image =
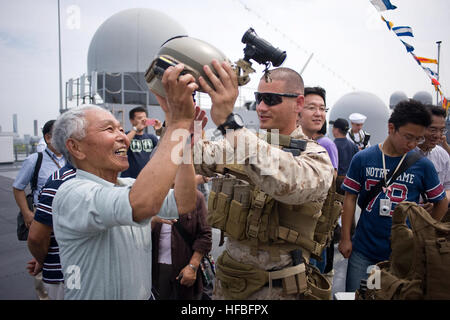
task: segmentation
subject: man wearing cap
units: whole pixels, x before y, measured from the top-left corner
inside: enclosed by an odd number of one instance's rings
[[[351,129],[347,133],[347,139],[355,143],[359,150],[362,150],[370,146],[369,138],[370,140],[370,134],[362,129],[363,126],[367,118],[365,115],[358,113],[352,113],[349,117],[351,124]]]
[[[346,135],[349,129],[348,121],[342,118],[339,118],[334,121],[328,122],[333,125],[332,133],[335,138],[334,142],[337,148],[338,152],[338,168],[336,184],[336,188],[338,193],[344,194],[343,190],[341,190],[340,186],[345,178],[348,169],[352,158],[359,150],[357,146],[346,138]]]

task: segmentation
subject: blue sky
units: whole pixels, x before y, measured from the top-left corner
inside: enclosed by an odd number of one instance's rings
[[[287,52],[286,66],[301,70],[311,53],[315,54],[303,74],[306,85],[319,85],[327,89],[327,101],[330,106],[342,96],[354,90],[370,91],[380,97],[387,105],[391,94],[395,91],[403,91],[411,98],[417,91],[427,91],[436,96],[427,76],[410,56],[393,32],[389,31],[378,13],[368,0],[349,0],[345,1],[325,0],[210,0],[186,1],[170,0],[162,1],[126,0],[61,0],[62,40],[62,70],[64,83],[70,78],[76,78],[87,71],[87,53],[91,39],[97,29],[107,18],[124,9],[139,7],[150,8],[164,12],[184,26],[189,35],[209,42],[219,48],[233,61],[242,57],[243,45],[240,41],[243,33],[252,26],[260,36]],[[0,125],[3,131],[12,131],[12,114],[17,112],[19,120],[19,134],[33,134],[33,120],[37,119],[40,127],[49,119],[57,117],[59,108],[57,16],[57,0],[18,0],[14,1],[0,0],[0,91],[2,95]],[[437,54],[436,40],[442,40],[440,81],[443,91],[450,95],[450,22],[448,18],[450,2],[446,0],[391,0],[398,8],[392,11],[387,11],[382,14],[397,26],[406,25],[412,27],[415,37],[403,39],[414,46],[416,55],[435,59]],[[252,75],[251,87],[256,87],[260,74]],[[262,72],[262,67],[256,66],[258,72]],[[79,20],[73,20],[78,13]],[[436,65],[427,65],[434,69]]]

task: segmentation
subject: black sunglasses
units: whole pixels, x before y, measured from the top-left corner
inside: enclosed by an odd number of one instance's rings
[[[266,92],[262,93],[258,92],[255,92],[255,97],[257,105],[259,105],[263,100],[266,105],[270,106],[274,106],[280,104],[282,101],[282,97],[290,97],[295,98],[299,96],[299,94],[285,93],[272,93]]]

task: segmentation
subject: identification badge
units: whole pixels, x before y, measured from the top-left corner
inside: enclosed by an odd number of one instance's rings
[[[390,215],[391,209],[391,203],[390,199],[380,199],[380,205],[379,214],[380,216],[384,216],[391,217],[391,213]]]

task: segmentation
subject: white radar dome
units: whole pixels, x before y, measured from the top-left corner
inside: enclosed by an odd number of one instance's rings
[[[349,115],[353,113],[359,113],[365,115],[367,118],[364,124],[363,129],[371,134],[370,142],[371,146],[382,142],[387,137],[388,129],[388,121],[390,112],[387,106],[380,98],[373,94],[368,92],[358,91],[360,92],[353,92],[345,95],[338,100],[333,106],[329,115],[329,120],[335,121],[338,118],[345,118],[350,124]],[[330,125],[327,132],[332,132],[332,126]]]
[[[98,93],[102,95],[102,87],[106,93],[106,97],[102,97],[107,103],[146,104],[146,96],[141,94],[133,93],[133,91],[148,90],[144,75],[162,44],[171,38],[182,35],[187,35],[187,31],[176,21],[164,13],[159,11],[143,8],[134,8],[119,12],[110,17],[98,28],[91,41],[88,53],[88,74],[92,75],[93,70],[98,73]],[[155,98],[150,94],[150,104],[157,104]],[[126,73],[123,86],[120,73]],[[124,102],[122,94],[123,89],[126,93]]]

